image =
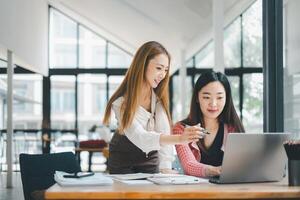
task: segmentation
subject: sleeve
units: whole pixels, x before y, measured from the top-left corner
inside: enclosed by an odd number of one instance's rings
[[[175,145],[178,157],[183,168],[185,174],[200,177],[205,177],[205,169],[209,166],[199,162],[194,155],[192,151],[190,146],[187,144],[183,144],[185,145]],[[183,127],[182,125],[177,123],[174,127],[173,130],[173,134],[183,134]]]
[[[160,149],[160,133],[159,133],[152,131],[148,131],[145,129],[143,127],[136,119],[134,116],[132,123],[129,127],[124,130],[124,133],[130,141],[147,154],[151,151]],[[114,104],[113,104],[112,108],[118,121],[120,121],[120,105]]]
[[[171,145],[164,145],[164,147],[163,145],[159,151],[158,150],[160,163],[159,165],[159,169],[172,169],[172,163],[174,159],[173,146]]]

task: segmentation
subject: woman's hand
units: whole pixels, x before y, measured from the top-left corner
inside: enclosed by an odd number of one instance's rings
[[[221,173],[221,166],[216,167],[214,166],[208,166],[205,170],[205,175],[206,177],[219,176]]]
[[[180,173],[176,170],[165,168],[161,169],[160,168],[160,172],[164,174],[178,174]]]
[[[197,126],[188,126],[184,128],[184,132],[181,136],[180,134],[180,143],[185,143],[196,142],[201,138],[203,138],[201,130],[201,127],[196,125]]]

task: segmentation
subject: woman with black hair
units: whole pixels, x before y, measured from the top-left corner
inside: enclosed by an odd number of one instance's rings
[[[244,132],[244,128],[237,114],[233,104],[230,85],[226,76],[219,72],[215,72],[211,71],[203,74],[199,77],[195,85],[191,102],[190,111],[187,118],[179,122],[177,122],[173,128],[173,134],[183,134],[184,127],[189,126],[201,126],[203,131],[207,133],[204,137],[197,142],[192,142],[188,144],[180,144],[176,145],[176,150],[185,174],[201,177],[208,177],[220,175],[224,151],[224,146],[226,143],[228,133],[233,132]]]

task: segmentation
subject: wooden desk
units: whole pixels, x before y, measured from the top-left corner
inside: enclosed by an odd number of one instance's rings
[[[287,180],[280,182],[245,184],[235,184],[217,185],[208,183],[204,183],[196,185],[165,185],[161,186],[157,185],[127,185],[116,181],[112,186],[82,187],[61,187],[56,184],[48,189],[45,194],[45,199],[50,200],[67,199],[71,200],[80,199],[135,199],[290,199],[288,198],[300,199],[300,187],[291,187],[287,186]]]

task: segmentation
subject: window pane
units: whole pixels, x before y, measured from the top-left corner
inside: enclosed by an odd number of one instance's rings
[[[78,76],[78,122],[79,134],[87,134],[89,129],[94,125],[98,125],[101,124],[103,118],[106,105],[107,101],[106,100],[106,75],[99,75],[86,74]]]
[[[109,76],[109,99],[112,95],[120,85],[124,78],[124,76]]]
[[[240,67],[241,65],[241,25],[240,27],[241,22],[241,18],[239,16],[229,27],[225,29],[224,36],[224,58],[225,66],[228,67]]]
[[[298,23],[300,15],[299,8],[300,10],[300,1],[296,0],[290,0],[285,2],[284,9],[284,34],[284,55],[285,59],[284,68],[284,131],[295,133],[297,134],[298,139],[300,139],[300,76],[300,69],[299,65],[300,61],[300,31]]]
[[[14,75],[13,104],[14,102],[13,109],[13,117],[14,121],[13,126],[16,129],[40,129],[42,120],[42,76],[38,75],[16,74]],[[6,111],[7,107],[5,102],[7,89],[7,75],[1,76],[0,85],[0,119],[1,117],[0,127],[6,128],[7,113]],[[2,120],[4,115],[4,121]],[[5,113],[5,115],[2,114]]]
[[[7,67],[7,63],[4,61],[0,59],[0,68],[6,68]]]
[[[76,49],[77,41],[77,26],[75,22],[70,19],[54,9],[50,9],[50,32],[49,36],[50,56],[49,60],[51,68],[72,68],[76,67],[76,60],[77,60],[76,56],[77,48]]]
[[[263,130],[263,76],[262,74],[258,74],[252,73],[254,74],[248,74],[244,75],[243,79],[244,89],[243,115],[243,123],[247,132],[262,132]]]
[[[130,65],[132,60],[132,56],[127,53],[121,49],[117,47],[110,43],[108,43],[108,68],[129,68]]]
[[[94,33],[81,26],[79,28],[80,39],[79,37],[79,66],[82,68],[104,68],[105,66],[105,61],[106,45],[106,41]]]
[[[210,68],[214,66],[214,49],[213,45],[214,45],[213,41],[210,41],[200,52],[196,54],[195,59],[196,64],[196,68]]]
[[[193,67],[193,58],[192,58],[188,60],[186,64],[186,67],[190,68]]]
[[[181,89],[179,83],[180,85],[180,79],[178,75],[174,75],[172,79],[173,83],[173,96],[172,100],[171,100],[173,104],[172,118],[174,123],[181,120],[187,116],[190,110],[190,104],[192,96],[193,90],[192,84],[192,80],[191,76],[187,76],[185,80],[186,82],[186,88],[185,93],[186,91],[186,97],[184,105],[181,104],[180,89]]]
[[[74,129],[75,127],[75,76],[51,76],[51,128],[54,129]]]
[[[124,76],[109,76],[109,98],[111,97],[116,90],[120,85],[124,78]],[[110,128],[113,129],[117,128],[117,123],[116,118],[114,114],[114,112],[112,112],[111,119]]]
[[[6,120],[7,116],[6,107],[5,98],[6,100],[7,86],[7,74],[2,75],[1,73],[0,76],[0,129],[5,129],[6,127]]]
[[[263,47],[262,40],[262,1],[256,1],[243,15],[243,24],[242,22],[243,28],[243,63],[244,67],[262,67],[262,45]]]
[[[228,80],[230,84],[232,93],[232,97],[234,105],[236,111],[240,118],[240,113],[239,104],[240,104],[239,100],[240,96],[239,87],[239,82],[240,80],[238,76],[227,76]]]

